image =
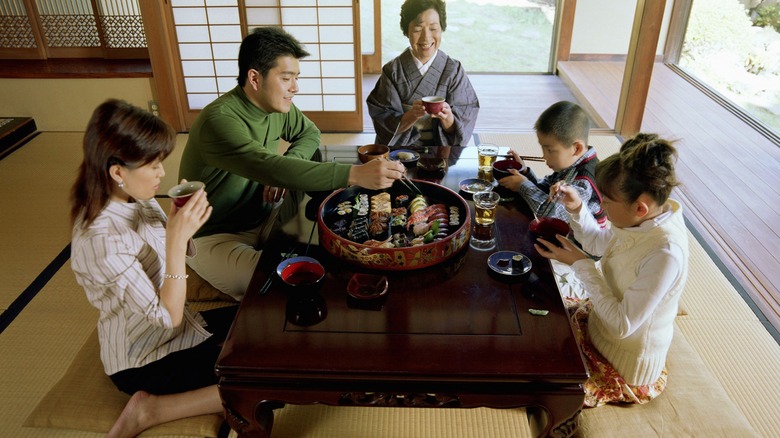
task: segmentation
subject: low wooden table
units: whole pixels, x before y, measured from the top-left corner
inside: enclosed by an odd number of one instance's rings
[[[484,407],[501,408],[534,407],[548,419],[539,430],[540,436],[569,436],[576,430],[584,396],[581,385],[588,377],[568,318],[547,261],[536,254],[527,231],[530,214],[521,201],[501,203],[497,212],[497,250],[521,251],[533,260],[530,277],[518,283],[495,277],[486,264],[491,251],[476,251],[469,248],[445,263],[416,271],[388,272],[389,284],[388,300],[380,310],[355,309],[347,305],[346,284],[353,273],[366,270],[348,265],[313,245],[308,253],[324,263],[328,274],[318,294],[327,308],[327,317],[312,326],[297,326],[287,320],[288,298],[277,281],[263,297],[256,292],[279,260],[279,249],[268,248],[240,308],[216,366],[220,391],[230,425],[241,437],[271,437],[274,410],[285,405],[318,403],[336,406],[378,406],[464,408]],[[441,182],[455,188],[459,180],[476,175],[476,148],[458,150]],[[529,308],[549,310],[548,316],[537,316],[529,313]]]

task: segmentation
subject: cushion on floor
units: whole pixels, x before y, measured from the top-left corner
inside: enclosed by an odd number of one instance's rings
[[[107,432],[116,420],[129,399],[128,395],[119,391],[105,374],[100,360],[97,330],[94,330],[77,354],[62,378],[51,388],[24,422],[24,427],[34,427],[77,430],[103,433]],[[185,436],[216,437],[223,420],[221,415],[212,414],[183,419],[167,423],[149,429],[140,436]]]
[[[187,280],[187,300],[191,302],[204,301],[220,301],[235,302],[235,300],[230,296],[221,292],[201,277],[193,270],[188,266],[186,266],[186,272],[189,276]]]
[[[623,437],[642,431],[641,436],[673,437],[692,436],[754,437],[759,435],[726,393],[724,389],[680,331],[679,327],[675,327],[675,336],[667,358],[668,380],[667,388],[659,397],[644,405],[609,405],[583,410],[580,420],[580,428],[576,436],[605,438],[614,437]]]

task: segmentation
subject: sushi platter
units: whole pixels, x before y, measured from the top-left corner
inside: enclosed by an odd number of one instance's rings
[[[356,186],[336,191],[321,204],[318,217],[319,244],[332,255],[354,264],[382,270],[404,270],[417,269],[437,264],[450,258],[466,247],[469,239],[471,218],[468,205],[459,194],[441,185],[426,181],[413,180],[422,193],[411,192],[404,186],[399,184],[389,189],[380,191],[364,189]]]

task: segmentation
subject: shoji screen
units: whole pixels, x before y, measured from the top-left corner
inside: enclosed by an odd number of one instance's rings
[[[362,106],[360,100],[360,56],[354,0],[170,0],[176,41],[184,84],[184,93],[189,111],[196,111],[236,85],[238,49],[243,35],[260,26],[280,26],[302,42],[311,55],[301,61],[300,90],[294,101],[323,131],[358,131],[362,129]]]
[[[237,0],[171,0],[171,4],[182,74],[184,80],[187,102],[190,110],[199,110],[220,95],[236,86],[237,66],[237,56],[242,36]]]

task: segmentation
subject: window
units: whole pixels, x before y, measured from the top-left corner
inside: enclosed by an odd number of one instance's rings
[[[690,5],[690,11],[677,67],[716,92],[718,98],[737,112],[745,114],[758,123],[757,129],[764,130],[768,127],[770,131],[769,135],[776,138],[780,132],[780,32],[780,3],[767,1],[749,2],[755,7],[747,8],[744,2],[737,0],[693,0]]]
[[[461,62],[469,73],[550,73],[552,69],[552,57],[557,4],[556,0],[517,1],[499,0],[448,0],[446,4],[447,28],[443,35],[441,50]],[[403,0],[383,0],[381,9],[382,65],[396,57],[410,45],[400,28],[400,13]]]

